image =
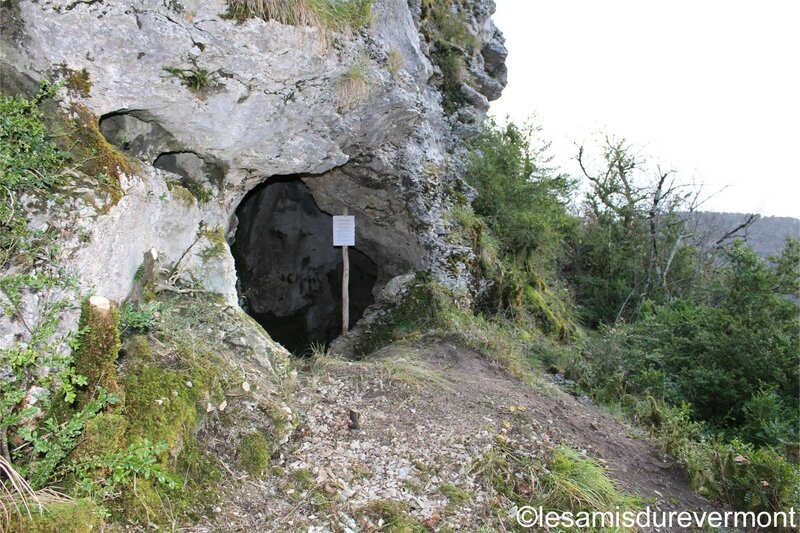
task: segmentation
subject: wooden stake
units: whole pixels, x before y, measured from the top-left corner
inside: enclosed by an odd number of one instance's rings
[[[343,273],[342,278],[342,335],[347,334],[349,329],[349,261],[348,246],[342,246]],[[349,211],[345,207],[342,215],[347,215]]]

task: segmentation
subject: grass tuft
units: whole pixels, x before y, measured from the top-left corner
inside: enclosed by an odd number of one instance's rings
[[[296,26],[310,26],[325,30],[344,32],[357,30],[368,26],[371,20],[372,0],[229,0],[229,9],[225,16],[236,20],[241,23],[250,18],[260,18],[267,21],[272,20],[285,24]]]
[[[342,108],[347,109],[352,109],[366,100],[369,95],[370,88],[369,69],[366,59],[362,58],[354,62],[350,66],[343,74],[340,80],[339,87],[339,97]]]

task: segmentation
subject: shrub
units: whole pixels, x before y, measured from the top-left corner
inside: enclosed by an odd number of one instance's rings
[[[576,329],[572,320],[571,299],[558,277],[562,260],[566,257],[567,243],[576,228],[576,222],[568,210],[568,199],[576,184],[571,179],[553,168],[548,154],[549,144],[538,138],[540,128],[529,126],[518,127],[511,122],[502,127],[488,120],[482,134],[472,142],[466,180],[479,192],[473,204],[474,210],[494,246],[498,264],[493,272],[487,274],[494,282],[493,294],[487,303],[489,312],[506,311],[511,315],[531,319],[532,325],[563,339],[570,337]]]
[[[128,303],[123,306],[121,316],[121,325],[123,333],[129,330],[139,333],[145,332],[153,328],[156,322],[155,316],[160,306],[159,302],[152,302],[147,304],[138,304]]]
[[[60,172],[67,162],[67,155],[59,149],[48,137],[38,104],[53,93],[43,86],[38,96],[33,99],[18,98],[0,95],[0,192],[3,196],[0,200],[0,265],[3,265],[28,237],[26,219],[19,204],[21,194],[36,191],[45,191],[65,180]]]
[[[786,511],[800,504],[800,465],[790,463],[778,453],[769,449],[756,447],[735,439],[727,444],[718,438],[706,439],[707,430],[700,424],[691,420],[689,405],[679,408],[663,410],[663,423],[657,434],[667,449],[685,468],[692,486],[702,494],[738,509],[757,511]]]

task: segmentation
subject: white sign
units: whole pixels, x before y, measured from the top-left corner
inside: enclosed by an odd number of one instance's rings
[[[333,246],[355,246],[355,216],[333,216]]]

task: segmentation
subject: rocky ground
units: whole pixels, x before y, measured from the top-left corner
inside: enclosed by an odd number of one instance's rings
[[[591,405],[578,401],[545,380],[537,385],[524,384],[470,350],[440,337],[427,337],[412,343],[390,345],[366,361],[354,362],[323,358],[300,373],[295,394],[301,422],[292,439],[272,456],[270,476],[260,479],[243,477],[223,489],[231,497],[197,531],[379,531],[407,523],[432,530],[505,530],[513,527],[514,505],[493,489],[479,460],[501,442],[511,443],[531,458],[543,457],[557,444],[566,444],[600,461],[620,486],[654,508],[704,510],[711,505],[689,489],[678,466],[665,460],[658,448],[637,431]]]

